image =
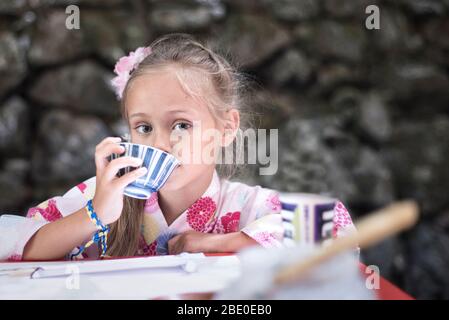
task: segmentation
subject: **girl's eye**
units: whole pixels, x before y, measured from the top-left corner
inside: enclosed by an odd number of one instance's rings
[[[192,127],[191,126],[189,123],[184,122],[180,122],[176,124],[175,124],[173,128],[175,130],[186,130]]]
[[[152,130],[151,126],[147,125],[140,125],[136,127],[136,131],[139,133],[143,134],[147,134],[151,132]]]

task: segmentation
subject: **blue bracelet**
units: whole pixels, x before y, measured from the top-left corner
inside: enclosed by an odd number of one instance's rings
[[[96,226],[98,231],[95,233],[90,241],[84,245],[80,247],[77,253],[71,255],[71,259],[72,259],[80,255],[88,247],[94,243],[100,243],[102,251],[100,256],[102,257],[106,255],[107,247],[107,237],[109,230],[109,226],[105,226],[98,217],[96,213],[93,208],[92,201],[93,200],[89,200],[85,208],[88,215],[91,220]]]
[[[108,227],[104,225],[98,217],[96,213],[93,208],[92,200],[89,200],[87,203],[87,208],[89,216],[94,223],[97,227],[98,230],[105,231],[106,229],[110,229]]]

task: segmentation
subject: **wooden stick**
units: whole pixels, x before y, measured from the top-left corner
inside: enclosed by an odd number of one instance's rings
[[[274,279],[275,285],[285,285],[297,281],[308,271],[317,265],[335,256],[340,253],[358,246],[361,248],[366,248],[375,244],[386,238],[406,229],[414,225],[418,218],[418,207],[415,201],[404,201],[395,203],[385,208],[379,210],[360,220],[356,225],[357,232],[351,234],[334,240],[328,245],[322,247],[314,254],[304,260],[281,269]]]

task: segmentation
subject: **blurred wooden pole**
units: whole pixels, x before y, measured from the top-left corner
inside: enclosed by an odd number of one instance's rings
[[[356,225],[357,232],[334,240],[328,245],[322,247],[315,253],[306,259],[281,269],[274,279],[275,285],[285,285],[297,281],[312,268],[344,251],[354,248],[358,245],[361,248],[366,248],[375,244],[390,236],[409,228],[415,224],[418,218],[418,205],[413,201],[405,201],[395,203],[377,211],[360,220]]]

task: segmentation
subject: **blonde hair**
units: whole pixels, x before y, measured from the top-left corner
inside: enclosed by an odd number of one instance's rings
[[[246,88],[246,82],[242,74],[238,73],[224,57],[195,40],[191,35],[177,33],[165,35],[157,39],[150,45],[151,54],[146,57],[131,74],[123,93],[123,98],[121,102],[121,109],[122,115],[127,121],[126,102],[127,92],[133,81],[139,76],[163,69],[174,73],[183,89],[194,98],[203,100],[216,120],[222,121],[222,113],[232,108],[239,110],[240,116],[240,128],[245,129],[250,123],[249,115],[245,110],[246,105],[243,100]],[[145,200],[135,199],[125,196],[124,206],[121,216],[111,227],[108,249],[108,255],[115,256],[134,256],[138,247]],[[235,164],[230,165],[218,165],[217,170],[221,177],[229,178],[237,173],[240,168]],[[241,136],[237,136],[236,143],[232,143],[229,147],[236,150],[232,150],[236,156],[241,152],[242,146]]]

